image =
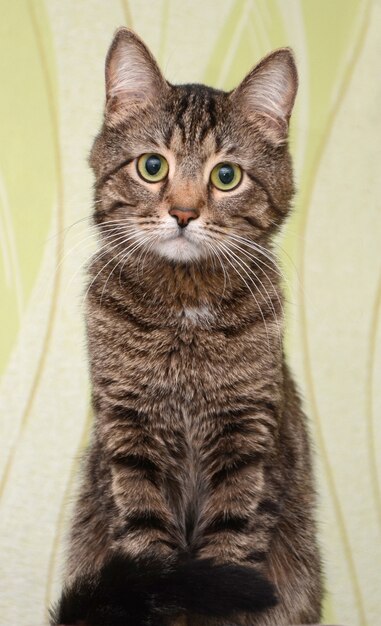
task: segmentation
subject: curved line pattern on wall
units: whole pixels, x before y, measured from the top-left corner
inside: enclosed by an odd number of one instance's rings
[[[375,504],[377,510],[378,520],[381,528],[381,489],[378,472],[377,455],[379,452],[376,448],[375,421],[373,406],[375,391],[374,379],[375,377],[375,366],[377,342],[377,337],[380,324],[381,314],[381,272],[380,274],[375,295],[372,311],[369,338],[369,349],[367,379],[367,407],[366,414],[369,456],[370,470],[370,474]]]
[[[331,110],[326,128],[322,134],[312,169],[313,175],[306,193],[304,213],[300,229],[301,234],[300,243],[300,260],[299,267],[301,287],[299,291],[300,325],[301,338],[304,352],[304,367],[306,379],[306,390],[309,397],[314,420],[320,453],[325,471],[337,522],[340,528],[341,537],[356,599],[357,607],[361,626],[368,626],[360,583],[357,573],[346,525],[325,443],[317,400],[311,362],[308,332],[308,322],[304,290],[306,261],[306,253],[305,236],[308,225],[308,209],[317,180],[319,165],[323,157],[325,147],[337,116],[348,89],[356,64],[364,43],[370,16],[371,2],[367,1],[358,38],[353,47],[352,53],[348,59],[336,101],[331,106]]]
[[[313,226],[317,225],[314,200],[324,196],[326,182],[320,172],[334,149],[332,138],[348,102],[357,97],[352,81],[359,59],[364,69],[364,44],[370,39],[370,8],[381,10],[379,2],[358,0],[312,3],[308,0],[230,0],[225,3],[203,3],[198,0],[161,0],[155,3],[126,0],[103,3],[50,0],[25,0],[34,37],[27,44],[21,36],[18,42],[31,56],[36,49],[38,77],[47,104],[43,114],[53,142],[43,154],[44,161],[55,162],[49,177],[56,177],[57,207],[46,201],[50,214],[41,211],[38,216],[44,227],[52,217],[55,243],[50,248],[46,240],[37,250],[38,237],[33,242],[35,267],[24,287],[28,260],[20,248],[29,236],[19,214],[28,209],[28,202],[18,205],[10,192],[9,174],[3,185],[13,211],[15,244],[11,252],[9,222],[0,234],[4,249],[4,275],[8,281],[17,263],[20,270],[20,284],[13,283],[12,310],[16,311],[17,289],[25,289],[24,315],[12,330],[19,333],[18,343],[10,358],[3,350],[7,367],[1,391],[6,401],[19,394],[17,406],[6,423],[4,451],[10,450],[0,489],[2,509],[10,518],[1,517],[1,544],[17,573],[17,586],[5,583],[0,603],[0,626],[40,626],[42,617],[59,588],[67,513],[75,493],[79,462],[91,425],[85,359],[75,343],[80,331],[75,290],[63,288],[67,271],[78,270],[72,255],[67,263],[64,223],[78,216],[75,193],[71,194],[72,180],[76,185],[76,192],[88,184],[85,167],[79,172],[72,166],[73,148],[76,152],[76,165],[86,158],[91,132],[96,133],[103,96],[103,54],[113,33],[123,19],[151,44],[165,74],[169,68],[178,83],[189,80],[188,71],[198,67],[198,80],[217,87],[231,89],[260,57],[277,46],[290,45],[296,49],[302,81],[293,121],[290,145],[294,154],[300,191],[296,199],[298,206],[282,240],[283,254],[298,260],[298,268],[287,269],[286,277],[294,286],[293,299],[298,298],[298,314],[294,307],[289,316],[290,354],[295,360],[298,380],[303,381],[314,424],[322,468],[323,504],[336,525],[335,532],[322,528],[322,541],[338,558],[329,572],[328,585],[331,592],[325,603],[325,618],[330,623],[349,623],[353,626],[379,626],[380,598],[372,598],[369,589],[376,588],[374,567],[375,535],[364,539],[364,532],[353,523],[340,479],[346,461],[333,455],[329,437],[344,434],[327,420],[327,404],[323,405],[324,393],[324,352],[316,354],[318,330],[309,318],[315,315],[308,294],[313,276],[313,252],[320,246]],[[381,303],[381,275],[369,284],[364,307],[369,326],[361,329],[360,341],[366,342],[364,379],[355,382],[358,394],[365,385],[365,418],[356,433],[365,438],[361,470],[369,484],[363,496],[364,509],[358,519],[366,523],[368,514],[378,513],[371,529],[381,527],[381,492],[376,442],[380,437],[376,416],[379,388],[375,381],[380,367],[379,351]],[[41,258],[58,261],[49,299],[44,299],[36,313],[28,299],[30,290],[34,299],[44,275]],[[329,16],[342,16],[345,23],[329,24],[331,60],[324,56],[327,7]],[[93,102],[83,86],[83,74],[75,67],[78,54],[78,68],[86,69],[91,57],[93,71],[87,73]],[[333,398],[339,408],[347,379],[339,376]],[[31,162],[28,175],[42,178],[36,190],[44,197],[43,173]],[[79,384],[70,389],[71,363],[78,367]],[[31,339],[36,338],[35,362],[25,360]],[[25,511],[30,516],[34,506],[46,517],[28,520],[24,534]],[[47,465],[38,457],[46,440],[52,445],[52,455],[42,455]],[[82,134],[81,112],[89,113],[90,124]],[[52,471],[50,502],[43,494]],[[359,416],[354,412],[348,416],[350,426],[355,428]],[[71,129],[73,111],[80,111],[75,129]],[[75,54],[66,42],[71,36],[76,38]],[[27,505],[23,500],[29,493],[31,478],[42,475],[33,483]],[[379,197],[378,182],[374,180],[374,204]],[[358,96],[361,107],[365,107],[367,94]],[[354,275],[368,281],[362,268]],[[77,322],[70,326],[68,318],[77,316]],[[71,398],[60,412],[56,407]],[[346,175],[337,168],[341,183]],[[298,272],[301,286],[295,289]],[[338,312],[330,311],[334,323]],[[21,180],[22,171],[13,173]],[[181,55],[173,54],[181,46]],[[364,175],[368,165],[364,157]],[[323,287],[312,293],[322,294]],[[21,85],[22,74],[16,76]],[[373,131],[365,126],[365,134]],[[25,606],[18,600],[25,597]]]
[[[73,459],[65,488],[63,494],[60,506],[48,565],[45,592],[45,603],[43,620],[47,621],[49,617],[48,612],[50,606],[54,599],[53,594],[54,575],[57,568],[57,557],[60,550],[65,548],[65,532],[66,510],[73,504],[72,499],[75,494],[75,487],[78,482],[78,474],[80,469],[81,457],[88,441],[92,423],[93,415],[90,406],[84,424],[82,435],[79,442],[78,447]]]
[[[21,419],[17,436],[11,448],[0,484],[0,500],[3,493],[12,468],[17,447],[30,417],[33,406],[41,380],[48,352],[56,316],[61,278],[61,269],[59,265],[63,249],[63,240],[62,236],[64,220],[63,184],[61,166],[60,143],[58,133],[58,114],[56,108],[52,79],[49,74],[48,66],[46,62],[46,57],[39,26],[32,0],[28,0],[28,6],[30,18],[35,35],[35,41],[40,59],[45,81],[46,94],[49,105],[50,121],[54,144],[57,184],[57,228],[56,251],[57,269],[54,276],[51,298],[50,311],[39,358],[35,368],[34,378]]]

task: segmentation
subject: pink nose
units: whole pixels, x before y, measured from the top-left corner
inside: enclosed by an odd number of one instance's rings
[[[168,211],[170,215],[176,218],[178,225],[182,228],[186,227],[191,219],[195,219],[200,215],[196,210],[192,209],[178,208],[173,208]]]

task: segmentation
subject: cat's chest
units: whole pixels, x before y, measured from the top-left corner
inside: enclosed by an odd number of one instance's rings
[[[147,333],[141,341],[129,341],[124,350],[125,366],[125,377],[134,378],[138,383],[149,378],[152,387],[157,385],[161,392],[194,396],[202,394],[207,390],[215,390],[221,386],[234,386],[238,380],[253,378],[260,351],[256,349],[255,336],[251,333],[245,333],[237,337],[229,337],[216,325],[215,312],[207,307],[184,308],[173,325]]]
[[[175,404],[186,399],[191,402],[222,393],[228,395],[241,389],[242,393],[254,384],[259,383],[268,375],[269,371],[264,362],[268,355],[254,325],[236,333],[222,329],[216,312],[207,306],[194,307],[182,307],[167,325],[155,325],[132,316],[120,316],[116,319],[103,318],[102,323],[98,316],[91,316],[88,324],[93,381],[112,380],[122,389],[131,389],[140,396],[148,394],[160,402],[171,398]]]

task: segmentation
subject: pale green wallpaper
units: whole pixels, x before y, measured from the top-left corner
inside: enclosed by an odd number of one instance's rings
[[[296,53],[301,83],[290,136],[298,189],[294,214],[278,243],[287,280],[288,318],[287,350],[305,399],[315,445],[318,482],[320,531],[326,570],[325,622],[355,626],[378,626],[381,622],[381,461],[378,456],[381,448],[381,279],[381,0],[34,0],[0,0],[0,241],[1,245],[0,454],[0,626],[40,626],[46,623],[46,606],[58,593],[67,518],[72,504],[79,457],[86,443],[91,419],[83,324],[83,267],[95,245],[86,218],[91,213],[92,177],[85,161],[102,116],[104,56],[116,26],[131,25],[153,49],[169,81],[204,82],[223,89],[233,87],[259,58],[276,46],[291,45]]]

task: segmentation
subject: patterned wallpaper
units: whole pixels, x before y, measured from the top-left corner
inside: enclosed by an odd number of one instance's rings
[[[87,440],[91,419],[83,324],[83,267],[95,246],[88,218],[91,212],[92,179],[86,161],[92,139],[102,116],[104,55],[116,26],[131,25],[152,48],[169,80],[176,82],[204,82],[220,88],[232,88],[261,56],[277,46],[291,45],[297,55],[301,84],[292,127],[291,142],[298,188],[294,213],[277,245],[287,280],[287,351],[304,396],[315,446],[319,494],[319,519],[326,574],[325,622],[355,626],[379,626],[381,610],[381,541],[380,444],[381,300],[380,259],[381,237],[381,115],[381,0],[150,0],[0,0],[0,84],[0,186],[1,298],[0,565],[1,571],[0,626],[40,626],[46,622],[46,606],[58,593],[62,561],[62,547],[74,494],[79,458]]]

